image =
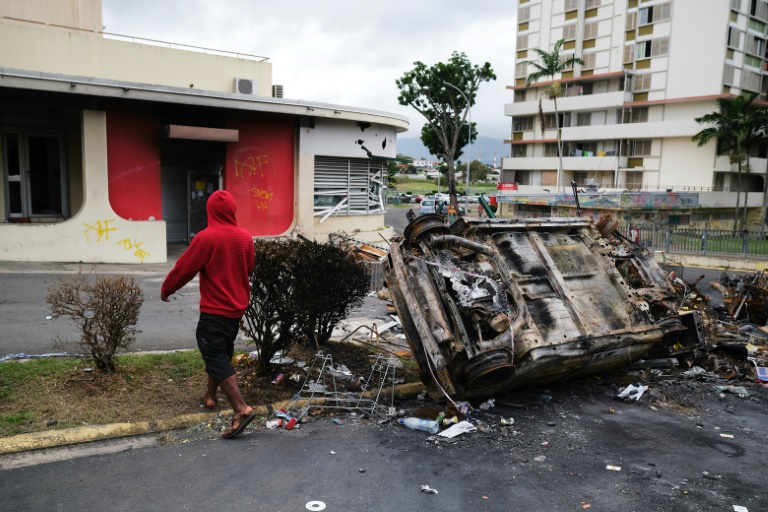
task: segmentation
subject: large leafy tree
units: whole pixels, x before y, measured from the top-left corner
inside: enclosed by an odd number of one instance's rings
[[[561,55],[564,39],[557,41],[550,53],[540,49],[532,49],[538,56],[538,60],[525,61],[524,64],[531,66],[535,70],[527,76],[526,86],[545,78],[553,80],[555,76],[567,70],[572,69],[575,64],[583,65],[585,61],[575,56],[565,58]],[[558,192],[565,188],[563,177],[562,152],[562,139],[557,102],[557,98],[563,96],[563,89],[560,83],[555,81],[547,86],[544,91],[546,96],[553,100],[554,105],[557,133],[558,154],[559,155],[557,181]],[[541,97],[539,103],[539,112],[542,134],[544,130],[544,120]]]
[[[748,160],[750,150],[761,141],[765,139],[765,128],[768,118],[765,110],[759,110],[753,105],[756,95],[747,96],[737,96],[733,99],[717,98],[718,111],[710,113],[694,119],[699,124],[710,125],[692,137],[692,141],[696,142],[698,146],[702,146],[714,139],[722,139],[721,150],[729,154],[731,163],[737,163],[738,183],[734,226],[736,230],[739,217],[740,201],[740,191],[744,188],[744,206],[742,211],[739,229],[745,229],[746,225],[748,191],[750,186],[742,179],[743,163]],[[747,163],[747,182],[749,177],[749,167]]]
[[[475,104],[476,94],[481,83],[495,80],[496,76],[488,62],[480,66],[472,64],[463,52],[453,52],[447,63],[440,62],[430,67],[419,61],[415,62],[412,70],[406,72],[396,83],[400,90],[398,100],[400,104],[411,106],[424,116],[427,122],[422,129],[421,136],[422,141],[432,154],[436,155],[446,162],[449,191],[452,205],[459,210],[456,198],[456,174],[455,161],[461,154],[461,149],[478,135],[473,126],[466,123],[470,107]]]

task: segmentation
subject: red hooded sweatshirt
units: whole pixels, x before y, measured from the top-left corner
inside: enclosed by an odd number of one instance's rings
[[[238,318],[244,314],[250,299],[250,286],[249,275],[253,268],[255,256],[252,237],[246,230],[238,226],[235,218],[236,204],[229,192],[220,190],[213,193],[207,201],[208,227],[197,234],[188,248],[182,255],[164,281],[161,290],[163,298],[170,296],[200,273],[200,311],[232,318]]]

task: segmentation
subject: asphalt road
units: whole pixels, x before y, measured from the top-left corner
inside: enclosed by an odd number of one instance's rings
[[[635,404],[612,398],[618,390],[615,382],[604,381],[595,389],[593,378],[543,389],[535,388],[496,398],[513,404],[475,415],[485,431],[463,434],[452,443],[431,441],[429,434],[413,431],[392,422],[381,425],[342,413],[343,426],[322,415],[291,431],[265,429],[258,419],[256,431],[226,442],[205,425],[164,436],[160,445],[156,437],[134,438],[118,443],[100,443],[0,457],[0,510],[27,511],[251,510],[258,511],[304,511],[310,502],[321,501],[329,511],[491,510],[570,511],[588,509],[598,511],[731,511],[734,504],[755,512],[768,508],[762,464],[767,454],[766,402],[710,392],[711,385],[702,385],[703,395],[711,395],[711,402],[697,409],[650,401],[648,394]],[[500,417],[515,418],[513,426],[498,426]],[[437,495],[421,492],[422,484],[438,491]]]

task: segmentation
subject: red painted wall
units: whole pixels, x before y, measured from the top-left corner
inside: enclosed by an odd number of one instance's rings
[[[109,107],[107,111],[107,154],[110,204],[115,212],[122,218],[135,220],[162,219],[161,179],[160,150],[159,146],[160,128],[158,120],[140,111],[125,109],[121,107]]]
[[[227,128],[239,130],[239,142],[227,144],[224,183],[224,188],[232,194],[237,204],[237,221],[254,236],[270,236],[283,234],[290,228],[294,217],[294,191],[295,187],[294,158],[294,121],[292,117],[260,116],[237,114],[228,119]]]

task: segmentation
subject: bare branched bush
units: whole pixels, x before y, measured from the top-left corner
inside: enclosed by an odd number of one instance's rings
[[[81,330],[81,338],[79,343],[89,351],[98,370],[110,373],[115,372],[115,354],[120,349],[128,349],[135,339],[135,335],[139,312],[143,302],[143,295],[138,285],[133,278],[128,279],[123,276],[110,277],[96,276],[94,283],[90,282],[85,276],[79,275],[73,279],[61,279],[58,284],[49,288],[46,301],[54,318],[67,317]]]

